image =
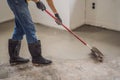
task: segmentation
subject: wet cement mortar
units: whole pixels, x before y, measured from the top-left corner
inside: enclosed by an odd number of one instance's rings
[[[117,59],[107,62],[101,63],[95,62],[91,60],[87,61],[83,60],[77,60],[61,61],[54,61],[54,63],[50,65],[46,66],[42,66],[36,67],[34,66],[30,63],[22,65],[12,66],[6,63],[0,63],[0,75],[1,79],[0,80],[120,80],[120,58],[117,58]]]

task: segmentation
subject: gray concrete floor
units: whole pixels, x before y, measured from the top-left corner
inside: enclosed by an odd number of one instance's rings
[[[72,36],[72,35],[65,31],[47,27],[45,26],[36,24],[36,27],[38,39],[40,39],[42,43],[42,51],[44,56],[49,59],[53,60],[53,64],[49,66],[39,67],[35,67],[31,65],[31,61],[29,64],[15,66],[11,67],[8,62],[9,59],[8,54],[8,47],[7,49],[8,44],[8,40],[11,36],[13,29],[13,25],[14,25],[13,21],[12,21],[0,24],[0,39],[1,43],[0,44],[0,80],[120,80],[120,36],[120,32],[113,31],[99,28],[91,26],[84,26],[79,28],[73,31],[76,33],[80,36],[88,43],[93,46],[96,46],[105,56],[104,62],[102,63],[98,63],[91,58],[89,54],[90,54],[90,50],[79,41]],[[20,53],[21,56],[32,59],[31,58],[27,47],[27,43],[25,38],[24,36],[24,40],[22,42],[22,47]]]

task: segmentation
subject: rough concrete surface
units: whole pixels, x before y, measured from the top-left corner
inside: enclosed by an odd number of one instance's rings
[[[105,58],[103,63],[99,63],[95,61],[89,56],[90,52],[90,50],[80,42],[68,33],[65,31],[47,27],[42,25],[36,25],[37,33],[38,38],[41,40],[42,44],[42,48],[43,56],[44,56],[49,59],[53,60],[53,64],[46,66],[34,67],[31,62],[27,64],[15,66],[10,66],[8,60],[9,62],[8,52],[7,45],[8,47],[7,41],[11,36],[13,28],[13,20],[9,22],[0,24],[0,35],[1,39],[0,48],[0,80],[120,80],[120,36],[120,32],[113,31],[99,28],[91,26],[84,26],[79,28],[73,31],[76,33],[84,39],[88,43],[93,46],[95,46],[100,49],[100,51],[105,55],[104,59]],[[27,45],[25,37],[22,43],[22,48],[21,46],[20,56],[28,58],[32,59],[27,48]]]

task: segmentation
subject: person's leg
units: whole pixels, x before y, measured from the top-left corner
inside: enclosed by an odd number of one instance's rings
[[[36,32],[35,29],[35,27],[31,17],[30,12],[29,13],[27,2],[26,4],[25,0],[7,0],[10,1],[15,4],[13,5],[15,9],[12,11],[15,13],[16,19],[17,17],[20,24],[21,24],[25,34],[26,34],[26,36],[28,44],[29,50],[31,54],[32,58],[32,62],[36,64],[49,64],[52,62],[49,60],[47,60],[42,57],[41,52],[41,45],[39,41],[37,40],[35,32]]]
[[[21,64],[29,62],[29,59],[25,59],[19,56],[21,45],[21,41],[23,38],[24,32],[21,26],[21,25],[15,17],[15,25],[13,34],[12,39],[9,39],[9,50],[10,60],[10,64],[14,65],[19,64]]]
[[[24,32],[21,26],[22,26],[19,22],[17,18],[15,16],[15,23],[13,35],[11,39],[10,38],[8,42],[9,46],[8,47],[10,59],[10,64],[13,65],[27,63],[29,62],[29,59],[25,59],[21,57],[19,57],[19,54],[21,46],[21,41],[23,38]],[[12,11],[14,11],[15,8],[14,7],[12,3],[10,3],[12,2],[8,0],[9,5]],[[14,14],[16,14],[15,11]]]

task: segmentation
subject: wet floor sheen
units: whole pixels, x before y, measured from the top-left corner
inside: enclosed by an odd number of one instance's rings
[[[9,22],[0,24],[0,42],[1,40],[0,47],[0,79],[7,80],[56,80],[120,80],[120,36],[120,32],[117,32],[109,30],[99,28],[91,26],[84,26],[74,30],[74,32],[84,39],[86,42],[93,46],[96,46],[105,56],[104,62],[102,63],[98,63],[96,62],[89,56],[90,50],[79,41],[72,36],[72,35],[65,31],[57,29],[47,27],[42,25],[36,24],[37,36],[39,40],[40,38],[42,45],[42,50],[43,56],[44,56],[49,59],[53,60],[53,64],[49,66],[37,67],[32,66],[31,61],[29,64],[16,66],[13,67],[9,66],[8,59],[9,61],[8,52],[8,47],[7,49],[8,44],[8,40],[11,36],[13,29],[13,20]],[[27,43],[25,37],[24,38],[23,42],[22,40],[22,45],[21,49],[20,54],[22,57],[31,58],[27,47]]]

